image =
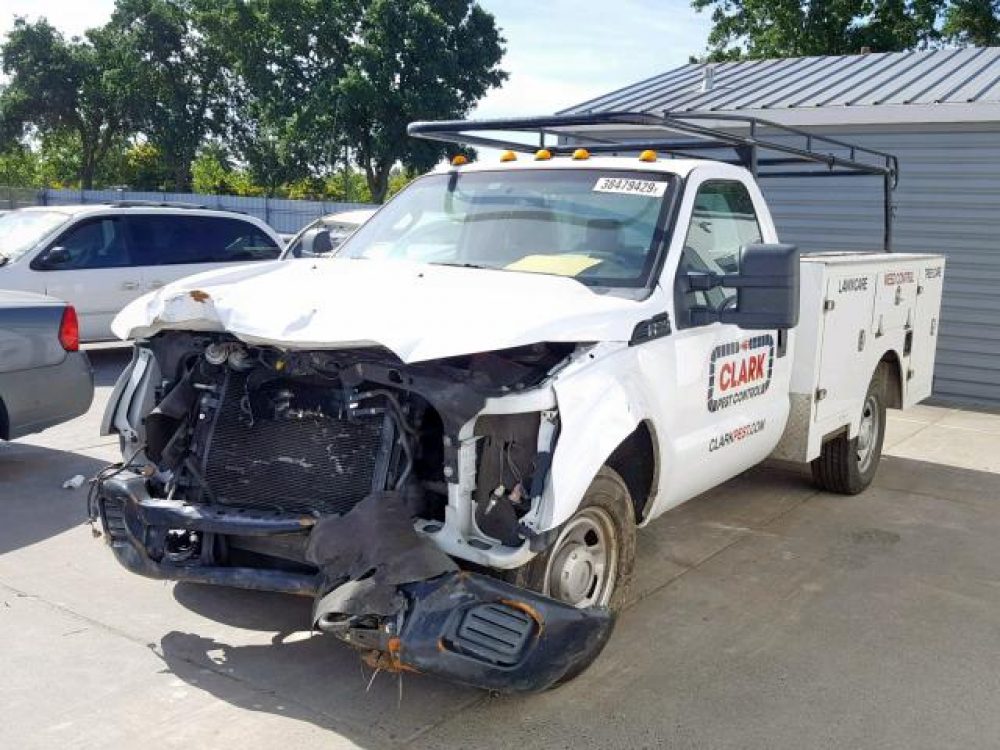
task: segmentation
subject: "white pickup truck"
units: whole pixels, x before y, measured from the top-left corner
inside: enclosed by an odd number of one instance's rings
[[[930,395],[944,261],[941,256],[885,253],[803,255],[780,241],[755,176],[787,176],[793,162],[805,170],[882,177],[891,196],[895,159],[816,137],[803,149],[675,118],[657,120],[666,131],[733,148],[746,167],[715,160],[667,157],[690,144],[649,138],[642,142],[566,136],[567,126],[650,124],[649,116],[617,115],[614,119],[549,118],[497,123],[421,123],[410,127],[414,135],[510,148],[498,158],[470,164],[462,157],[412,183],[329,257],[310,257],[206,273],[172,284],[129,305],[114,322],[117,335],[136,340],[134,357],[111,398],[103,428],[120,435],[125,459],[96,482],[89,506],[120,563],[143,575],[314,595],[313,626],[358,648],[378,668],[436,673],[468,684],[509,691],[544,689],[584,670],[607,641],[633,572],[637,527],[771,456],[810,463],[820,488],[858,494],[870,484],[880,461],[887,408],[904,408]],[[558,134],[560,143],[540,149],[481,135],[500,128]],[[291,243],[314,246],[316,226]]]

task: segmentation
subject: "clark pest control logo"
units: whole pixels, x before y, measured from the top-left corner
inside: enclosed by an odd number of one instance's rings
[[[772,335],[768,334],[718,345],[713,352],[710,360],[707,404],[709,412],[716,412],[764,394],[767,390],[771,381],[774,355],[774,340]]]

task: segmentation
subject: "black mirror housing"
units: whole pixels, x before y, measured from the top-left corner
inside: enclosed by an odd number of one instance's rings
[[[800,255],[797,247],[789,244],[751,244],[740,248],[740,273],[723,275],[698,273],[689,274],[687,278],[690,290],[703,290],[719,286],[737,289],[735,309],[712,310],[702,309],[692,310],[692,323],[697,325],[713,322],[732,324],[748,330],[768,330],[793,328],[798,324],[799,316]]]
[[[70,254],[63,246],[54,246],[47,251],[37,262],[37,267],[43,270],[53,270],[58,269],[72,260]]]
[[[756,244],[744,246],[741,251],[739,280],[737,286],[738,301],[736,310],[730,312],[740,319],[731,321],[740,327],[752,330],[785,329],[793,328],[798,324],[800,305],[799,293],[800,279],[800,259],[797,247],[789,244]]]

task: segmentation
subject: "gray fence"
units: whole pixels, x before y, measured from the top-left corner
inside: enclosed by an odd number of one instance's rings
[[[23,188],[0,185],[0,210],[10,210],[40,204],[43,191],[31,188]]]
[[[6,192],[0,187],[0,208],[4,207],[9,194],[9,207],[14,208],[26,205],[61,205],[85,203],[104,203],[118,201],[178,202],[201,205],[210,208],[242,212],[262,219],[280,233],[294,233],[313,220],[326,214],[362,208],[370,208],[371,204],[296,200],[183,193],[141,192],[109,190],[88,190],[54,189],[28,190],[12,189]]]

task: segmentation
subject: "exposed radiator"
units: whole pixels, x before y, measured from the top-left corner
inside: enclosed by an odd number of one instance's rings
[[[316,416],[251,419],[241,405],[245,391],[245,375],[231,373],[227,381],[221,407],[212,429],[203,466],[205,478],[218,503],[232,506],[273,509],[291,512],[328,514],[345,513],[374,489],[385,489],[394,428],[391,418],[387,414],[364,415],[349,420],[335,416]]]

